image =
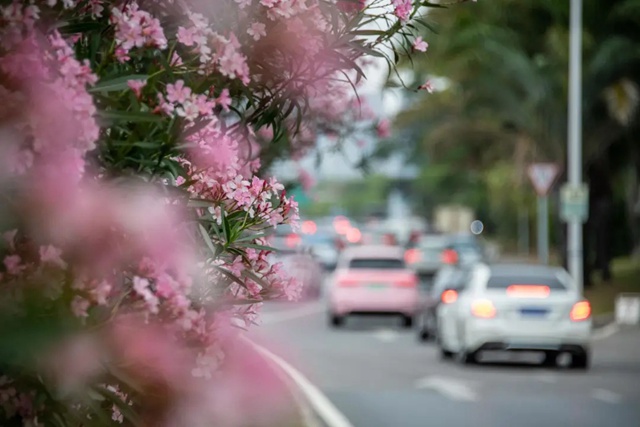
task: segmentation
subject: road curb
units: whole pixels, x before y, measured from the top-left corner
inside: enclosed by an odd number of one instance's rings
[[[290,388],[295,400],[298,405],[306,427],[354,427],[349,421],[331,402],[317,387],[292,366],[283,359],[262,346],[253,342],[244,336],[243,339],[267,360],[274,364],[278,373]]]

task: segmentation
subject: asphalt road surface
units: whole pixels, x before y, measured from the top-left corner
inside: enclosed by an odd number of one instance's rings
[[[640,426],[640,329],[608,330],[593,341],[592,368],[587,372],[544,368],[534,365],[537,355],[533,354],[518,362],[507,362],[495,357],[493,362],[476,366],[462,366],[450,361],[441,361],[435,344],[419,344],[415,331],[402,329],[398,320],[391,318],[349,318],[345,327],[335,330],[328,326],[324,301],[304,303],[270,303],[265,307],[262,326],[254,333],[254,339],[281,355],[321,389],[336,407],[347,417],[354,427],[530,427],[605,427]]]

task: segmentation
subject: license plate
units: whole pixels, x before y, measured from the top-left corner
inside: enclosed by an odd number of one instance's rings
[[[387,287],[387,285],[383,283],[373,283],[368,285],[368,288],[375,290],[381,290]]]
[[[544,317],[548,315],[549,310],[545,308],[525,307],[520,309],[520,313],[522,316],[531,317]]]

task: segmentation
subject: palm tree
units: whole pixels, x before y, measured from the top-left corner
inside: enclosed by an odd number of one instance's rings
[[[398,119],[398,125],[420,135],[418,151],[429,154],[429,161],[443,159],[442,146],[459,154],[458,164],[483,170],[506,160],[513,165],[516,188],[525,186],[524,166],[535,160],[552,160],[565,164],[568,49],[568,3],[555,0],[495,0],[478,4],[471,8],[458,8],[440,13],[435,21],[443,22],[438,39],[432,43],[433,48],[418,65],[423,77],[427,73],[445,76],[452,82],[451,90],[433,97],[419,97]],[[599,235],[596,243],[598,263],[606,276],[610,255],[606,251],[611,230],[608,213],[613,195],[612,183],[615,175],[630,169],[636,178],[636,192],[629,191],[627,206],[633,206],[637,196],[637,183],[640,179],[636,132],[640,78],[640,43],[637,30],[640,19],[640,0],[600,0],[586,2],[584,13],[583,133],[585,170],[591,175],[592,219],[587,226]],[[629,151],[620,161],[611,154],[617,150]]]

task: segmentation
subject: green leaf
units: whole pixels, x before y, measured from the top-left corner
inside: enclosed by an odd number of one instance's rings
[[[58,28],[62,34],[70,34],[85,33],[102,29],[102,24],[97,21],[89,21],[85,22],[81,22],[69,23]]]
[[[198,224],[199,229],[202,236],[207,246],[210,250],[215,258],[218,254],[214,245],[210,237],[208,232],[202,224]]]
[[[106,92],[119,91],[123,90],[128,89],[127,82],[131,80],[146,80],[150,77],[145,74],[133,74],[129,75],[123,76],[113,78],[108,80],[99,82],[87,91],[94,93],[99,92]]]
[[[110,110],[108,111],[99,111],[98,114],[99,117],[106,120],[116,122],[120,121],[133,122],[162,122],[165,118],[159,115],[156,115],[149,112],[131,111]]]
[[[226,277],[239,284],[240,285],[244,288],[246,288],[246,287],[245,283],[229,271],[221,267],[216,265],[212,265],[213,268],[221,273]]]
[[[355,36],[382,36],[386,34],[386,32],[381,30],[354,30],[349,33],[350,35]]]
[[[255,244],[243,242],[236,245],[239,246],[246,248],[250,248],[267,251],[276,252],[277,252],[277,249],[273,247],[262,245]]]
[[[421,1],[421,6],[435,8],[448,8],[447,6],[442,4],[434,3],[427,1],[423,1],[422,3]]]

